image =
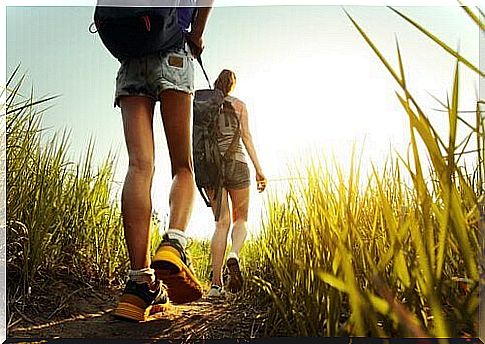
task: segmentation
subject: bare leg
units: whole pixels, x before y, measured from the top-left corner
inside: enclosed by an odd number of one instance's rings
[[[202,295],[202,287],[197,279],[183,250],[186,238],[183,232],[186,230],[192,210],[195,193],[195,182],[193,172],[191,134],[191,114],[192,96],[186,93],[173,90],[166,90],[161,93],[161,112],[171,164],[171,169],[173,178],[169,198],[170,213],[169,218],[169,231],[168,235],[171,240],[177,240],[179,245],[174,245],[168,241],[163,241],[152,260],[152,266],[158,279],[163,281],[167,288],[169,298],[175,303],[184,303],[198,300]]]
[[[195,183],[193,174],[191,134],[191,113],[192,99],[191,95],[183,92],[172,90],[166,90],[161,93],[161,109],[162,117],[171,163],[173,179],[169,197],[170,214],[169,221],[169,228],[185,231],[187,227],[192,211],[195,194]]]
[[[129,157],[129,166],[122,192],[122,212],[125,236],[132,270],[136,270],[146,268],[150,266],[149,248],[151,208],[151,198],[150,193],[154,168],[154,153],[152,123],[154,103],[149,97],[125,96],[120,99],[126,145]]]
[[[211,242],[212,272],[213,270],[212,283],[214,285],[222,286],[222,270],[224,262],[224,258],[227,245],[227,241],[230,224],[230,212],[228,202],[228,195],[226,189],[222,189],[221,208],[219,219],[215,224],[215,230]],[[216,212],[216,203],[213,196],[213,192],[209,190],[209,195],[211,200],[213,212]]]
[[[233,208],[233,224],[231,237],[232,241],[232,252],[235,252],[239,257],[239,253],[243,245],[247,235],[247,224],[249,201],[249,188],[242,189],[229,189],[228,191],[231,199],[231,203]]]
[[[228,190],[233,208],[232,246],[232,251],[228,254],[228,258],[226,263],[229,273],[228,289],[234,293],[240,291],[243,285],[243,277],[240,269],[239,254],[245,240],[247,233],[247,219],[249,199],[249,188],[243,189],[230,189]]]

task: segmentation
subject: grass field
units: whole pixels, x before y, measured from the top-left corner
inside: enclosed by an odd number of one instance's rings
[[[399,65],[394,69],[357,22],[349,15],[350,20],[398,84],[400,90],[396,94],[409,121],[410,151],[389,157],[386,167],[361,177],[359,156],[354,155],[350,169],[344,172],[337,164],[329,164],[319,156],[312,157],[306,166],[296,170],[296,182],[291,183],[289,192],[285,197],[270,200],[266,210],[267,216],[261,238],[249,247],[248,275],[253,287],[249,289],[249,295],[270,296],[273,312],[272,333],[337,336],[347,335],[389,337],[416,336],[453,337],[478,335],[479,289],[483,287],[483,260],[479,260],[484,247],[480,228],[484,215],[484,132],[483,100],[476,100],[474,121],[466,121],[458,109],[460,70],[464,66],[483,77],[484,73],[425,29],[396,10],[391,9],[456,58],[452,89],[448,100],[441,103],[449,124],[446,138],[440,136],[407,87],[405,69],[397,42],[396,46]],[[467,166],[462,162],[465,154],[474,154],[476,163]],[[483,25],[469,8],[463,8],[483,32]],[[458,141],[457,129],[460,125],[468,130],[462,140]]]
[[[410,151],[389,156],[387,164],[368,175],[361,175],[359,154],[354,154],[350,169],[346,170],[318,155],[309,157],[307,166],[295,167],[287,195],[269,198],[265,208],[260,236],[248,242],[242,255],[246,279],[243,296],[269,307],[264,329],[267,335],[375,336],[380,337],[426,336],[449,337],[478,335],[479,290],[483,287],[483,263],[479,256],[484,247],[480,225],[484,220],[484,159],[485,136],[483,110],[484,100],[476,100],[473,122],[463,117],[458,107],[459,99],[460,69],[467,68],[483,77],[484,73],[415,22],[396,11],[405,20],[429,37],[457,60],[455,70],[450,73],[453,83],[449,98],[442,103],[448,125],[447,135],[440,135],[406,86],[405,66],[397,43],[398,67],[391,65],[353,17],[348,17],[399,86],[396,94],[409,121]],[[60,274],[93,286],[120,286],[125,277],[128,263],[119,210],[111,195],[113,174],[116,157],[110,155],[96,171],[91,166],[94,143],[89,143],[82,161],[69,161],[66,156],[69,138],[65,132],[56,133],[47,144],[40,123],[42,113],[53,99],[36,100],[34,95],[21,95],[23,79],[17,70],[7,84],[6,110],[7,204],[7,267],[8,311],[10,318],[36,304],[39,308],[48,296],[42,295],[45,286]],[[190,248],[198,275],[206,282],[210,271],[209,242],[195,241]],[[470,9],[464,8],[483,33],[483,24]],[[476,162],[472,166],[463,164],[465,154]],[[464,138],[459,138],[458,127],[466,131]],[[153,222],[155,232],[165,224]],[[161,239],[153,236],[153,247]]]

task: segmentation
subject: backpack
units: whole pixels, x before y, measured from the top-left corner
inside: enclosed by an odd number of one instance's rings
[[[132,57],[137,57],[161,51],[167,51],[183,47],[185,42],[184,35],[178,24],[177,7],[118,7],[102,5],[107,0],[98,0],[94,13],[94,24],[102,42],[110,53],[119,60]],[[138,4],[146,3],[147,1],[139,0]]]
[[[240,123],[235,111],[230,102],[224,100],[225,97],[221,91],[216,89],[204,89],[195,91],[193,103],[193,133],[192,142],[195,180],[198,190],[207,206],[212,207],[207,193],[206,188],[210,188],[214,190],[214,197],[216,201],[215,221],[219,219],[221,205],[223,181],[226,173],[224,162],[232,160],[232,168],[234,168],[234,152],[240,137]],[[236,119],[237,129],[227,150],[223,156],[221,153],[218,144],[218,138],[220,134],[218,121],[220,115],[231,116]]]

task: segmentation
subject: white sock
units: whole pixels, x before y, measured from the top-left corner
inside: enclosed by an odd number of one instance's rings
[[[237,254],[235,253],[237,252],[232,251],[228,253],[227,259],[234,258],[238,261],[239,261],[239,258]]]
[[[172,239],[177,240],[184,249],[186,249],[185,248],[187,244],[187,238],[184,232],[180,230],[176,229],[168,229],[167,232],[169,238]]]
[[[153,284],[155,281],[155,277],[154,270],[150,268],[142,268],[144,269],[134,270],[130,270],[128,271],[128,275],[129,279],[136,283],[146,283]]]

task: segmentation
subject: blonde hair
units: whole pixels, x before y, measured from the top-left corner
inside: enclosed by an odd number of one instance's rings
[[[223,92],[224,96],[226,96],[230,93],[231,93],[235,86],[236,82],[236,78],[235,73],[227,69],[223,69],[216,80],[214,84],[214,88],[217,89],[221,90]]]

